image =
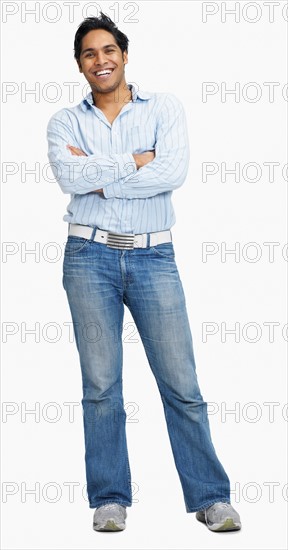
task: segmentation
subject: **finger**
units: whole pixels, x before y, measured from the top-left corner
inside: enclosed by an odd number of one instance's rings
[[[82,151],[80,149],[74,146],[68,145],[67,144],[67,148],[72,150],[75,151]]]
[[[71,154],[77,156],[87,156],[86,153],[85,153],[80,149],[74,146],[67,145],[66,147],[70,150]]]

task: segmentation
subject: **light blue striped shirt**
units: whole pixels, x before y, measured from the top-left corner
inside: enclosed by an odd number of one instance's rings
[[[126,103],[111,125],[102,111],[93,104],[92,91],[77,106],[60,110],[50,118],[47,129],[48,149],[48,156],[54,176],[63,192],[72,195],[63,220],[71,223],[82,224],[119,233],[144,233],[170,229],[175,222],[175,214],[171,200],[172,192],[183,184],[187,175],[189,160],[189,147],[187,125],[184,111],[181,101],[172,93],[150,93],[138,90],[133,84],[127,84],[132,93],[132,100]],[[132,153],[136,154],[155,149],[155,159],[137,170]],[[73,156],[66,147],[67,143],[83,150],[88,156]],[[91,192],[102,188],[104,194]]]

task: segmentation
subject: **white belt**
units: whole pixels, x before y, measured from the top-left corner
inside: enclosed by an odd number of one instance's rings
[[[166,230],[157,232],[140,234],[120,234],[107,231],[97,228],[93,240],[106,245],[111,248],[123,249],[144,248],[151,246],[156,246],[165,243],[172,242],[172,235],[170,230]],[[68,235],[81,237],[90,240],[92,236],[94,228],[89,226],[69,223]]]

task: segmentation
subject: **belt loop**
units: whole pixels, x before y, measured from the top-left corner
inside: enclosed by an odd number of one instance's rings
[[[147,233],[147,242],[146,245],[147,243],[147,248],[150,248],[150,233]]]
[[[97,227],[96,225],[95,227],[93,227],[92,233],[89,240],[92,241],[93,241],[96,233]]]

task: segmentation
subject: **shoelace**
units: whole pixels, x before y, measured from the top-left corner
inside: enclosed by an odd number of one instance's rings
[[[107,503],[109,504],[102,505],[101,508],[110,509],[115,507],[116,505],[116,503]]]
[[[225,508],[230,506],[230,504],[228,503],[223,502],[219,502],[218,504],[217,502],[217,507],[221,508]],[[211,509],[214,511],[216,509],[214,504],[213,506],[212,504]]]

